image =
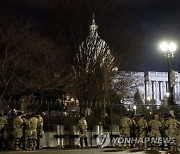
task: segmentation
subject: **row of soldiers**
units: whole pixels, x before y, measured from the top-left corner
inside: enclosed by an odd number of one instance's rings
[[[130,119],[127,113],[120,120],[120,133],[121,137],[128,138],[134,138],[133,142],[131,142],[131,147],[134,148],[136,143],[135,142],[135,138],[137,139],[141,139],[144,141],[146,137],[147,138],[154,139],[163,138],[168,138],[170,142],[171,138],[174,141],[167,144],[169,151],[178,151],[178,145],[177,140],[178,134],[178,130],[180,127],[180,122],[176,120],[174,115],[168,114],[170,115],[165,116],[163,120],[160,120],[158,115],[154,115],[153,119],[148,122],[143,114],[141,116],[137,121],[136,123],[135,119],[135,116],[132,116]],[[88,138],[87,129],[88,125],[84,114],[83,114],[78,123],[79,128],[80,146],[80,147],[84,147],[83,142],[85,143],[85,146],[87,149],[88,145],[88,141],[87,136]],[[162,140],[162,144],[158,142],[149,142],[152,144],[150,145],[152,151],[159,151],[160,149],[160,145],[163,149],[164,143]],[[138,142],[139,150],[144,150],[148,147],[146,142]],[[124,143],[123,147],[125,147],[129,148],[129,143]]]
[[[14,150],[18,151],[23,149],[26,150],[35,150],[39,148],[40,144],[40,137],[42,136],[43,132],[43,119],[40,115],[39,113],[33,114],[35,113],[31,113],[24,115],[21,113],[23,112],[18,112],[13,120],[13,121],[12,125],[13,129],[10,135],[13,137],[13,141],[12,145],[13,149]],[[1,113],[0,118],[0,148],[1,150],[4,143],[5,147],[8,147],[8,141],[10,138],[9,136],[8,138],[7,127],[8,122],[2,115]]]
[[[178,134],[178,130],[180,127],[180,122],[176,120],[174,115],[169,114],[169,115],[164,117],[164,119],[160,121],[158,115],[154,115],[153,119],[148,122],[147,121],[145,118],[145,115],[142,114],[140,118],[136,123],[135,118],[133,115],[130,119],[126,113],[125,115],[120,121],[120,134],[124,137],[126,138],[135,137],[143,139],[148,136],[152,139],[164,137],[166,137],[170,139],[173,139],[173,142],[169,143],[168,146],[169,151],[178,151],[178,145],[177,140]],[[159,151],[160,147],[160,146],[164,146],[163,145],[159,145],[159,143],[155,143],[151,142],[151,150],[155,151]],[[146,147],[145,143],[141,142],[139,144],[139,150],[144,150]],[[136,131],[138,128],[138,133],[136,133]]]

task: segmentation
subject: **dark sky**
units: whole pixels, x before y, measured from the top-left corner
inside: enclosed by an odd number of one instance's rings
[[[177,51],[176,52],[173,69],[180,72],[180,0],[121,0],[122,3],[127,6],[129,10],[133,13],[137,15],[137,16],[141,21],[145,30],[145,41],[143,45],[144,59],[143,63],[139,70],[140,71],[166,71],[167,69],[163,59],[162,53],[159,51],[158,44],[163,40],[175,41],[178,45],[179,47]]]
[[[165,62],[164,64],[163,55],[158,48],[158,44],[163,40],[171,40],[176,42],[179,46],[179,47],[176,53],[174,63],[173,69],[174,69],[179,72],[180,72],[180,0],[120,0],[128,9],[131,12],[137,16],[141,22],[145,31],[145,40],[143,44],[143,54],[144,52],[143,58],[144,56],[143,62],[141,66],[138,70],[139,71],[166,71],[167,69]],[[51,0],[33,0],[29,1],[15,0],[9,0],[9,1],[21,4],[23,7],[24,3],[32,8],[41,8],[45,9],[51,8]],[[40,12],[38,15],[37,9],[35,9],[34,13],[39,16],[36,20],[44,20]],[[28,10],[23,10],[24,13],[28,12]]]

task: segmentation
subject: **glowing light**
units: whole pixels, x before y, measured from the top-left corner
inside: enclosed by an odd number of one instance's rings
[[[148,95],[147,100],[150,101],[150,96],[149,97]]]
[[[170,93],[168,91],[166,94],[167,97],[170,97]]]
[[[176,44],[172,42],[169,44],[169,49],[171,52],[175,52],[177,48]]]
[[[175,52],[177,48],[177,46],[174,42],[170,42],[170,43],[164,41],[164,42],[161,43],[160,46],[161,51],[165,52],[170,51],[171,52]]]
[[[160,45],[161,52],[162,51],[167,51],[169,47],[167,43],[168,42],[162,42]]]
[[[133,109],[136,110],[137,108],[136,104],[135,106],[134,104]]]

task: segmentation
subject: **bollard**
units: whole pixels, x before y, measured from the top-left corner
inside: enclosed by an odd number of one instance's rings
[[[70,147],[74,147],[73,148],[77,146],[79,147],[79,133],[77,127],[78,126],[72,125],[74,126],[70,126],[70,135],[69,133],[70,136],[69,141],[70,139],[69,144],[70,142]]]
[[[102,135],[104,131],[103,128],[103,126],[101,125],[94,125],[93,128],[93,136],[95,139],[96,141],[97,139],[98,135]],[[96,144],[96,146],[98,146],[100,145],[97,145],[97,141]]]
[[[57,134],[55,136],[57,139],[58,144],[58,148],[64,148],[64,126],[62,125],[57,125]]]
[[[95,134],[96,135],[103,134],[104,130],[103,132],[103,126],[101,125],[94,125],[93,127],[93,131]]]
[[[119,125],[111,125],[111,130],[112,134],[118,135],[117,134],[119,135]]]
[[[118,143],[114,142],[116,141],[115,138],[120,137],[119,126],[120,125],[111,125],[110,128],[110,132],[111,136],[110,134],[111,140],[111,146],[114,147],[118,146]]]

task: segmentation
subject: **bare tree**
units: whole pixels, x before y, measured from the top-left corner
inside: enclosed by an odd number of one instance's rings
[[[124,98],[128,99],[128,101],[133,102],[134,102],[134,95],[137,90],[137,88],[143,84],[143,79],[140,75],[135,72],[120,71],[119,73],[118,71],[118,73],[113,80],[113,89],[119,96],[119,100],[124,100]]]
[[[138,20],[123,7],[119,0],[107,0],[105,3],[104,0],[63,0],[53,0],[54,6],[52,10],[48,9],[49,13],[43,26],[43,30],[46,32],[46,36],[50,37],[53,41],[55,40],[60,49],[51,49],[54,51],[60,51],[60,53],[56,52],[51,55],[49,51],[45,50],[50,50],[49,40],[39,40],[34,38],[26,43],[32,42],[32,49],[34,48],[38,56],[35,56],[34,52],[30,52],[28,48],[28,54],[24,58],[28,59],[26,64],[21,68],[25,67],[25,73],[19,72],[23,77],[22,81],[16,82],[16,87],[20,85],[19,90],[23,89],[21,86],[26,87],[26,92],[34,90],[34,93],[38,93],[43,90],[44,92],[52,87],[56,86],[54,82],[58,76],[64,77],[68,74],[73,73],[73,78],[78,77],[72,82],[72,86],[74,90],[75,95],[81,94],[83,100],[84,99],[109,100],[111,91],[113,87],[111,78],[118,72],[111,70],[115,67],[114,62],[115,62],[119,70],[132,70],[140,61],[142,55],[140,48],[143,37],[143,32]],[[98,31],[100,35],[108,44],[112,55],[103,62],[102,60],[104,55],[101,52],[102,57],[98,55],[99,58],[92,61],[94,55],[98,52],[93,52],[86,48],[87,44],[85,42],[84,49],[80,51],[79,46],[87,37],[89,32],[88,28],[90,24],[93,12],[95,12],[97,25],[99,26]],[[82,57],[84,51],[91,53],[91,61],[84,65],[85,59],[77,59]],[[65,74],[56,70],[54,69],[58,64],[53,62],[58,60],[61,64],[59,70],[64,70],[64,65],[66,69]],[[42,57],[50,61],[55,67],[51,67],[43,63],[41,58],[38,57]],[[111,66],[109,66],[111,56],[114,57],[114,61]],[[68,57],[65,62],[61,58],[64,54]],[[41,51],[45,52],[51,58],[47,58]],[[51,68],[51,70],[49,74],[45,71]],[[31,54],[35,58],[29,58]],[[69,69],[73,66],[73,72]],[[104,50],[107,51],[107,47],[104,47]],[[64,84],[58,83],[61,87]],[[57,54],[63,53],[58,57]],[[53,54],[57,57],[51,57]],[[27,80],[33,78],[36,80]],[[32,61],[36,58],[36,62]],[[81,77],[78,76],[80,72]],[[98,43],[95,43],[92,47]],[[42,47],[39,47],[41,43]],[[47,49],[43,49],[44,46]],[[71,83],[71,80],[68,81]],[[51,40],[50,44],[52,44]]]
[[[25,77],[25,79],[23,82],[25,87],[31,92],[37,94],[41,96],[42,100],[44,96],[47,100],[47,95],[53,95],[59,97],[60,93],[69,84],[70,76],[68,72],[66,72],[66,62],[67,62],[65,58],[65,50],[61,48],[60,49],[51,41],[47,39],[40,38],[36,38],[35,47],[36,47],[34,52],[30,53],[28,57],[29,59],[26,67],[26,71],[30,73]]]
[[[41,36],[35,32],[31,30],[32,26],[28,24],[23,24],[19,21],[15,22],[10,22],[5,20],[1,20],[0,37],[0,46],[1,50],[0,55],[0,75],[1,97],[7,97],[9,98],[18,95],[36,94],[41,95],[45,92],[59,91],[63,89],[68,82],[67,81],[66,65],[64,57],[65,57],[65,52],[62,48],[58,48],[52,41]]]
[[[10,89],[14,88],[14,85],[17,84],[18,81],[16,80],[17,76],[23,65],[23,57],[22,55],[28,51],[28,46],[26,46],[27,35],[28,37],[29,33],[27,32],[28,26],[23,26],[15,21],[13,24],[8,22],[7,19],[2,19],[0,24],[1,25],[0,32],[0,45],[1,49],[0,54],[1,54],[0,59],[0,81],[1,91],[1,95],[2,99],[5,95],[9,95],[10,93]]]

